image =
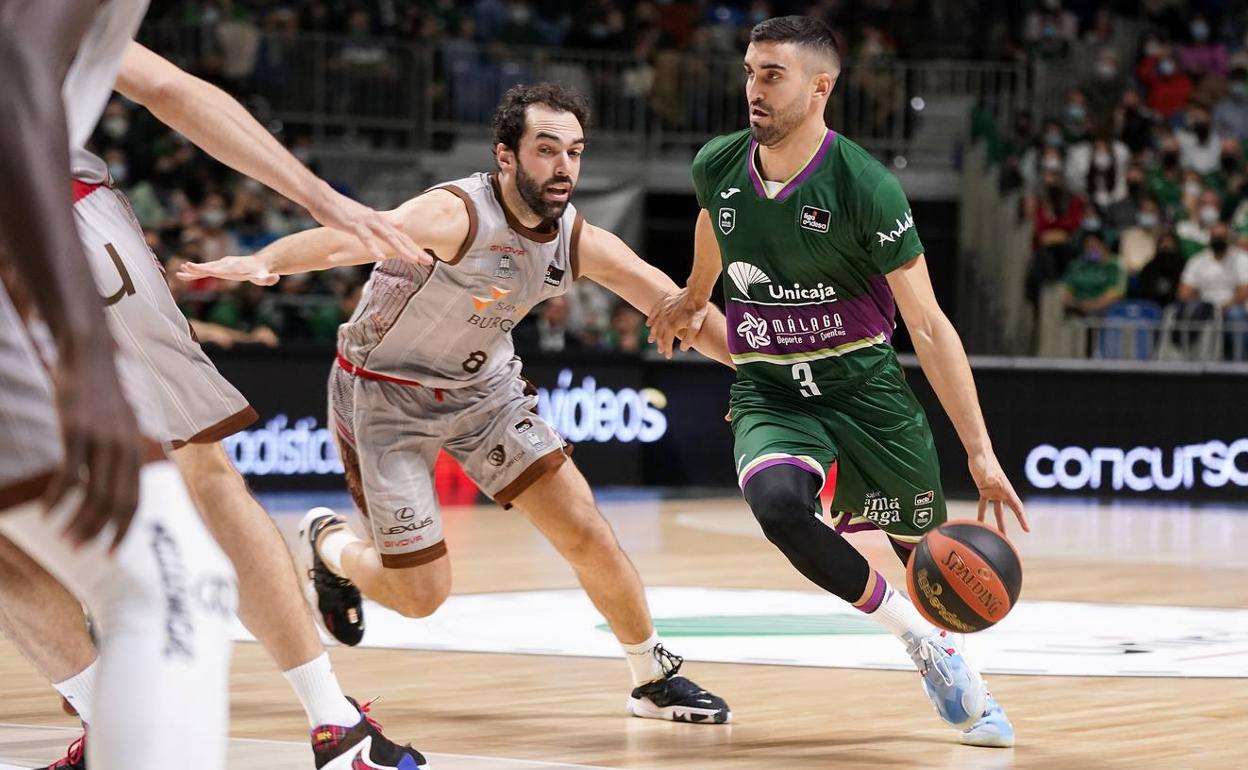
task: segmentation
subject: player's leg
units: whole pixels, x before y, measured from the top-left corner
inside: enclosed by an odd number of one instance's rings
[[[833,506],[844,515],[864,518],[885,531],[904,564],[912,547],[927,532],[946,521],[946,505],[940,483],[939,461],[926,415],[906,383],[898,365],[884,367],[859,388],[839,399],[838,408],[827,413],[825,419],[841,449],[838,486]],[[934,627],[919,615],[908,598],[891,587],[879,572],[873,572],[870,604],[877,607],[870,614],[900,638],[924,678],[924,688],[943,720],[964,730],[960,739],[967,744],[1000,747],[1013,745],[1014,732],[1000,706],[993,700],[982,679],[961,653],[961,638]]]
[[[98,651],[90,639],[81,602],[25,553],[6,538],[0,537],[0,630],[56,689],[85,722],[91,722],[91,706]]]
[[[76,496],[47,517],[35,500],[0,516],[0,531],[86,602],[100,626],[100,652],[93,697],[88,710],[94,721],[87,752],[90,767],[98,769],[175,766],[216,770],[225,767],[225,744],[228,715],[227,681],[230,652],[229,626],[237,603],[233,569],[204,529],[172,463],[150,463],[142,470],[140,506],[129,534],[115,554],[109,554],[103,540],[75,551],[58,534]]]
[[[561,437],[535,413],[536,400],[519,377],[518,366],[484,385],[476,397],[491,405],[489,409],[474,408],[474,417],[461,420],[459,433],[447,439],[446,448],[482,490],[503,507],[519,507],[569,563],[588,596],[608,622],[624,650],[635,685],[628,705],[632,714],[644,717],[714,723],[727,722],[731,716],[727,703],[678,674],[681,659],[665,650],[654,627],[639,574],[620,546],[611,527],[596,507],[588,484],[572,462],[567,462]]]
[[[335,366],[329,381],[329,422],[334,428],[344,466],[347,486],[370,531],[368,541],[355,536],[342,517],[325,508],[312,509],[300,527],[324,625],[343,644],[357,644],[362,637],[364,625],[359,593],[408,617],[427,617],[449,597],[452,576],[433,480],[433,468],[440,446],[429,411],[443,407],[432,390],[356,378]]]

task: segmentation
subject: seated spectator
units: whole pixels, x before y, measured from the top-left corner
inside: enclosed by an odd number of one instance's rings
[[[618,302],[611,312],[610,325],[604,336],[603,343],[605,349],[621,353],[638,355],[649,347],[647,330],[644,316],[630,305],[624,302]]]
[[[1176,217],[1183,211],[1184,181],[1179,149],[1177,141],[1173,135],[1165,135],[1160,142],[1158,152],[1159,164],[1148,171],[1147,183],[1150,190],[1163,206],[1171,218]]]
[[[1061,0],[1043,0],[1041,7],[1030,12],[1025,19],[1023,38],[1029,49],[1041,58],[1046,59],[1062,58],[1067,56],[1078,35],[1078,19],[1074,14],[1063,9]]]
[[[1068,91],[1066,105],[1063,112],[1063,131],[1066,144],[1072,146],[1091,139],[1091,117],[1089,113],[1089,104],[1087,96],[1082,90],[1075,88]]]
[[[1022,180],[1024,191],[1031,195],[1039,191],[1041,173],[1047,170],[1062,172],[1065,165],[1064,155],[1065,139],[1060,122],[1049,118],[1045,122],[1041,133],[1037,140],[1023,150],[1019,163],[1019,170]]]
[[[1145,90],[1147,107],[1167,120],[1181,111],[1188,102],[1194,87],[1193,80],[1178,67],[1170,47],[1164,44],[1159,44],[1156,54],[1142,60],[1136,70],[1136,77]]]
[[[1218,313],[1228,320],[1248,320],[1244,304],[1248,299],[1248,252],[1230,244],[1228,226],[1219,222],[1211,227],[1208,248],[1194,255],[1187,263],[1181,275],[1177,298],[1180,303],[1179,318],[1191,320],[1208,320]]]
[[[1082,225],[1087,207],[1083,199],[1065,190],[1060,173],[1047,169],[1043,175],[1041,192],[1029,199],[1027,204],[1033,223],[1033,246],[1035,250],[1029,282],[1032,288],[1029,293],[1034,296],[1039,286],[1060,278],[1073,255],[1072,237]]]
[[[1125,276],[1116,256],[1109,251],[1100,233],[1090,230],[1084,234],[1081,240],[1081,252],[1078,258],[1072,261],[1063,274],[1063,302],[1069,314],[1081,316],[1099,316],[1110,306],[1123,297],[1126,285]]]
[[[1132,298],[1152,301],[1164,306],[1171,304],[1176,300],[1180,281],[1186,261],[1179,247],[1177,238],[1172,232],[1164,231],[1157,236],[1154,255],[1140,271],[1133,284]]]
[[[1158,115],[1143,104],[1139,92],[1132,88],[1124,91],[1115,112],[1114,123],[1114,131],[1133,154],[1138,153],[1151,146],[1153,139],[1153,130],[1159,119]]]
[[[1248,69],[1237,68],[1230,73],[1226,96],[1216,104],[1213,115],[1214,130],[1226,137],[1233,137],[1241,141],[1248,139]]]
[[[516,327],[514,333],[515,344],[521,352],[540,353],[559,353],[579,350],[583,347],[580,339],[572,330],[568,322],[569,314],[569,301],[564,295],[549,298],[538,306],[537,310]]]
[[[1105,208],[1105,221],[1107,226],[1117,231],[1136,225],[1142,203],[1147,198],[1156,204],[1160,217],[1164,218],[1160,203],[1147,187],[1145,171],[1140,165],[1132,164],[1127,169],[1125,175],[1126,196]]]
[[[1225,77],[1229,69],[1229,53],[1224,43],[1213,37],[1209,22],[1204,15],[1198,14],[1192,18],[1189,29],[1190,33],[1190,41],[1180,47],[1177,53],[1178,63],[1183,70],[1198,79],[1206,76]]]
[[[1080,90],[1086,95],[1087,105],[1092,117],[1092,131],[1099,135],[1112,129],[1109,123],[1112,118],[1114,110],[1120,103],[1128,87],[1128,80],[1120,64],[1118,53],[1112,48],[1106,47],[1097,52],[1092,77],[1083,82]]]
[[[1081,195],[1100,209],[1106,209],[1127,197],[1126,173],[1130,158],[1129,150],[1122,142],[1104,138],[1098,138],[1090,142],[1083,142],[1071,148],[1066,161],[1066,182],[1070,190]]]
[[[1186,217],[1176,225],[1176,232],[1180,239],[1181,249],[1186,257],[1191,257],[1209,244],[1211,235],[1211,228],[1221,221],[1221,204],[1216,192],[1209,190],[1201,190],[1194,204],[1189,206]]]
[[[1202,175],[1210,174],[1218,169],[1222,145],[1222,137],[1213,127],[1211,115],[1203,105],[1192,103],[1186,109],[1186,128],[1179,129],[1176,133],[1183,168],[1193,170]]]
[[[1128,276],[1133,276],[1154,258],[1158,237],[1163,230],[1164,223],[1160,206],[1155,198],[1146,197],[1141,200],[1135,222],[1121,228],[1118,244],[1121,265]]]

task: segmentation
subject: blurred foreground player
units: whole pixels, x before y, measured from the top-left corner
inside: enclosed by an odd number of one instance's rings
[[[91,766],[104,770],[168,767],[224,769],[228,706],[229,625],[237,602],[233,569],[204,529],[175,468],[155,443],[143,439],[119,380],[114,348],[76,233],[70,207],[68,147],[86,141],[109,95],[120,57],[146,9],[146,0],[78,1],[8,0],[0,5],[0,70],[6,74],[0,100],[0,171],[10,191],[0,198],[0,246],[53,334],[58,358],[50,378],[5,290],[0,295],[0,532],[82,598],[100,622],[101,658],[93,704],[98,707],[98,739],[89,747]]]
[[[110,184],[105,163],[79,145],[71,153],[75,223],[120,348],[145,371],[158,415],[157,438],[174,446],[173,457],[208,528],[235,565],[239,576],[239,617],[279,665],[303,706],[309,722],[317,768],[348,768],[361,753],[377,768],[418,767],[426,762],[416,750],[393,744],[341,689],[312,621],[284,541],[229,459],[220,441],[255,420],[256,414],[240,393],[218,372],[192,336],[124,196]],[[428,258],[380,214],[342,196],[304,167],[234,99],[216,87],[186,73],[137,43],[129,42],[117,76],[116,89],[223,162],[290,197],[322,221],[358,238],[362,247],[380,251],[382,243],[412,258]],[[22,563],[21,555],[0,542],[0,563],[25,575],[20,584],[0,584],[0,625],[91,726],[96,713],[85,695],[93,690],[97,675],[96,656],[76,601],[50,575]],[[75,770],[86,766],[79,744],[58,766]]]
[[[831,29],[812,17],[771,18],[755,27],[744,62],[751,128],[708,141],[693,161],[692,175],[701,210],[696,226],[694,267],[685,289],[668,296],[650,316],[653,338],[669,353],[673,336],[696,337],[716,278],[723,272],[729,347],[738,372],[729,398],[739,486],[768,539],[811,581],[872,617],[901,640],[923,677],[924,688],[943,720],[959,729],[963,744],[1000,747],[1013,746],[1014,730],[982,680],[960,654],[958,640],[925,621],[906,597],[894,589],[840,533],[875,526],[885,531],[903,564],[921,535],[947,520],[938,462],[927,418],[910,390],[891,344],[895,307],[900,307],[924,370],[968,450],[971,471],[980,493],[980,517],[991,500],[1001,527],[1003,501],[1027,528],[1022,506],[992,451],[961,340],[935,300],[910,208],[897,180],[865,150],[825,126],[824,110],[841,68]],[[821,489],[830,464],[837,462],[834,529],[819,521]]]

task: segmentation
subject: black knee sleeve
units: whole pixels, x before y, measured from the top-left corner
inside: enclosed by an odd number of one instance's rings
[[[767,468],[754,474],[745,486],[744,495],[768,540],[774,544],[804,576],[826,590],[851,603],[861,598],[870,575],[870,569],[864,557],[841,536],[818,518],[820,511],[819,497],[820,479],[809,471],[794,465],[784,464]]]

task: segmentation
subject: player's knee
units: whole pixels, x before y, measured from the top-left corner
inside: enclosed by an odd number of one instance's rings
[[[411,618],[423,618],[432,615],[449,597],[451,587],[448,575],[429,573],[417,576],[405,574],[406,570],[396,570],[394,574],[387,575],[390,586],[388,606],[403,616]]]
[[[809,524],[808,520],[817,514],[817,491],[811,482],[812,474],[792,466],[777,466],[761,471],[749,480],[745,488],[744,493],[750,508],[765,534],[771,542],[778,544],[799,536]]]
[[[557,544],[561,554],[569,563],[576,564],[596,563],[612,558],[621,551],[612,530],[600,514],[595,513],[594,520],[576,523],[569,530],[562,533]]]

